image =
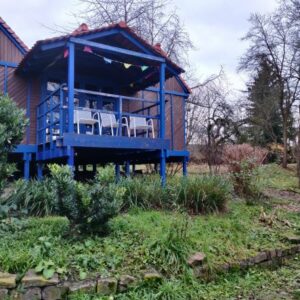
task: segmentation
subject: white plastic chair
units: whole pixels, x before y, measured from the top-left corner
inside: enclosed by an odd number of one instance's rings
[[[110,128],[111,130],[111,135],[114,136],[114,130],[116,127],[116,134],[118,137],[119,126],[119,122],[116,118],[115,114],[111,113],[100,112],[99,115],[100,123],[100,127],[99,134],[102,135],[102,132],[103,128]],[[122,122],[121,127],[121,128],[125,127],[126,128],[128,137],[130,137],[130,134],[128,121],[127,117],[122,117],[121,122]]]
[[[91,134],[94,134],[94,128],[97,123],[100,129],[100,124],[99,120],[98,115],[97,113],[91,114],[93,113],[89,110],[83,110],[75,109],[74,112],[75,117],[74,120],[74,124],[78,125],[77,126],[77,133],[80,134],[80,124],[90,125],[92,126],[92,130]]]
[[[151,130],[152,134],[152,138],[155,138],[154,126],[153,119],[149,118],[148,120],[144,117],[139,117],[131,116],[130,119],[130,131],[132,131],[133,129],[134,135],[135,138],[137,135],[137,130],[146,130],[146,136],[149,137],[149,130]]]

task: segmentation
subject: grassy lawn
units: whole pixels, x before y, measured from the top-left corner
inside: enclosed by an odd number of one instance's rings
[[[66,269],[66,276],[76,278],[98,274],[115,276],[129,274],[138,277],[145,268],[154,268],[163,274],[165,279],[161,285],[149,287],[141,286],[126,293],[118,295],[115,299],[235,299],[239,294],[244,299],[296,299],[299,295],[300,263],[297,259],[287,262],[286,266],[276,270],[252,269],[246,272],[236,272],[217,278],[214,282],[202,283],[195,280],[186,264],[188,256],[199,250],[207,255],[207,263],[212,268],[224,263],[237,261],[254,255],[259,251],[277,248],[283,248],[289,245],[284,237],[300,233],[300,219],[298,213],[278,208],[279,199],[270,199],[254,206],[249,206],[241,199],[232,199],[228,204],[228,210],[221,214],[189,216],[182,212],[150,211],[131,209],[128,213],[120,215],[111,221],[111,232],[107,237],[81,236],[71,238],[66,236],[68,221],[61,217],[32,218],[26,219],[20,223],[13,224],[9,233],[0,233],[0,270],[22,274],[31,268],[35,267],[42,261],[52,261],[56,268]],[[279,189],[296,188],[297,180],[292,169],[287,171],[275,165],[261,167],[258,179],[260,183],[266,187]],[[78,295],[71,299],[105,299],[98,296]],[[274,292],[278,288],[286,298],[275,298]],[[262,213],[268,218],[270,224],[261,221]],[[253,292],[256,298],[251,298]]]

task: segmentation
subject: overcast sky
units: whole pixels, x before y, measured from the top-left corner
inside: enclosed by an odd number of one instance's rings
[[[277,0],[174,0],[178,9],[178,11],[195,46],[195,50],[190,53],[190,61],[196,72],[200,80],[214,73],[218,73],[221,65],[223,66],[234,89],[242,89],[247,76],[241,74],[237,74],[236,70],[238,63],[240,57],[247,47],[246,43],[240,40],[242,36],[246,33],[249,27],[248,18],[252,12],[266,13],[272,11],[276,6]],[[78,0],[0,0],[0,15],[30,48],[36,40],[43,39],[54,35],[46,26],[53,28],[55,24],[70,27],[70,24],[75,24],[74,19],[71,13],[78,10]]]

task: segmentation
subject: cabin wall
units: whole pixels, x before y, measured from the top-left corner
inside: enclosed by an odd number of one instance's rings
[[[165,108],[165,118],[166,138],[170,140],[171,145],[171,149],[176,150],[185,150],[185,131],[184,127],[185,123],[185,99],[181,96],[177,96],[166,93],[165,97],[166,101]],[[181,93],[183,92],[182,88],[177,81],[176,78],[172,77],[166,81],[165,86],[165,90],[177,92]],[[143,105],[142,102],[132,101],[124,101],[123,110],[133,112],[137,110],[142,109]],[[153,100],[157,99],[159,93],[147,91],[142,92],[138,92],[135,96],[142,98],[142,93],[144,93],[144,98],[149,100]],[[159,114],[159,107],[153,107],[149,111],[144,111],[144,115],[150,115],[154,116]],[[144,108],[152,104],[150,103],[145,103]],[[154,87],[159,89],[159,84]],[[172,120],[173,122],[173,129],[172,126]],[[173,139],[172,136],[172,130],[173,132]],[[157,125],[155,125],[157,131]]]
[[[2,61],[14,63],[18,63],[22,60],[23,56],[19,49],[15,46],[9,38],[1,31],[0,32],[0,61]]]
[[[39,100],[40,94],[40,86],[38,80],[31,80],[20,77],[15,74],[15,68],[10,66],[13,64],[17,65],[22,60],[23,56],[19,49],[15,45],[1,30],[0,33],[0,61],[9,66],[0,65],[0,93],[3,94],[7,92],[8,96],[16,102],[20,108],[24,109],[29,120],[29,125],[23,139],[22,144],[34,144],[36,141],[36,106]]]
[[[10,98],[12,98],[18,105],[21,108],[26,112],[26,116],[29,120],[29,125],[26,131],[23,139],[22,144],[36,144],[36,107],[39,102],[40,96],[40,80],[36,78],[37,79],[27,79],[20,77],[14,73],[15,68],[8,68],[8,73],[7,92]],[[2,87],[1,77],[0,75],[0,84]]]

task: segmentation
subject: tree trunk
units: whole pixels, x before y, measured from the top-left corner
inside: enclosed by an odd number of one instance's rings
[[[287,118],[284,117],[283,120],[283,141],[284,145],[283,154],[282,166],[283,168],[287,168],[287,150],[288,146],[287,141],[287,133],[288,129],[287,122]]]
[[[298,184],[299,189],[300,187],[300,106],[299,104],[299,108],[298,125],[298,137],[296,153],[297,167]]]

